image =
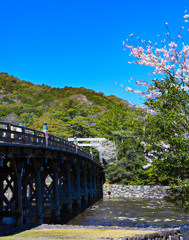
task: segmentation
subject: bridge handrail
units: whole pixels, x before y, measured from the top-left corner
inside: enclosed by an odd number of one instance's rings
[[[50,134],[49,133],[47,138],[46,135],[43,131],[39,131],[34,129],[18,125],[2,121],[0,121],[0,142],[7,143],[13,143],[27,145],[31,145],[44,146],[59,149],[73,152],[92,159],[96,162],[100,164],[100,161],[92,156],[89,152],[80,147],[76,147],[74,143],[68,142],[66,139]]]

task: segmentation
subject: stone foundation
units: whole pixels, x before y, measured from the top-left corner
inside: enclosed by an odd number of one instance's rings
[[[107,184],[103,185],[103,197],[106,198],[135,198],[154,199],[161,199],[166,196],[167,196],[170,189],[170,187],[168,186],[156,186],[148,185],[144,186],[134,185],[105,185]]]

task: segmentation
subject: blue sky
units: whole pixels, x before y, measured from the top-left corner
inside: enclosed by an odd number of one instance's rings
[[[123,51],[122,41],[128,38],[129,34],[133,33],[135,37],[140,36],[142,39],[156,41],[158,33],[163,34],[166,32],[165,23],[168,22],[170,30],[174,36],[177,34],[181,26],[184,25],[183,18],[185,7],[188,7],[185,0],[148,1],[134,0],[136,1],[119,0],[113,1],[99,0],[17,0],[0,0],[0,27],[1,31],[0,42],[0,71],[4,72],[24,80],[37,84],[45,84],[55,87],[62,87],[67,86],[87,88],[110,95],[115,95],[126,100],[130,101],[134,104],[141,103],[140,97],[126,91],[118,85],[115,85],[115,82],[132,87],[134,83],[129,83],[128,80],[132,77],[136,79],[150,80],[152,77],[147,74],[153,70],[146,67],[127,64],[131,59],[128,51]]]

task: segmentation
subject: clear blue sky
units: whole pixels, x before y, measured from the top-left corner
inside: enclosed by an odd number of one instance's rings
[[[104,92],[107,96],[112,94],[136,104],[140,102],[139,98],[135,94],[129,93],[114,82],[117,82],[132,87],[132,83],[127,82],[130,78],[148,80],[153,77],[147,75],[152,70],[147,67],[132,65],[126,63],[130,60],[128,51],[123,51],[122,41],[126,39],[131,32],[135,37],[139,36],[146,40],[155,40],[158,33],[166,33],[165,22],[169,23],[170,30],[175,34],[183,24],[183,19],[184,7],[188,7],[185,0],[173,0],[145,1],[137,0],[133,1],[123,0],[110,1],[104,0],[18,0],[1,0],[0,3],[0,71],[5,72],[21,79],[32,82],[36,84],[45,84],[55,87],[62,87],[66,86],[79,87],[83,87],[95,90],[97,92]]]

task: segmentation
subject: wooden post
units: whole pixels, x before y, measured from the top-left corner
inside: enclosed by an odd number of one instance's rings
[[[18,159],[17,158],[15,162],[15,159],[11,157],[10,159],[11,165],[14,175],[14,190],[15,206],[15,211],[17,215],[16,216],[16,224],[18,225],[23,224],[23,211],[22,188],[22,169],[24,165],[24,162]]]
[[[41,171],[41,163],[38,159],[38,162],[34,157],[33,162],[33,163],[35,178],[35,184],[36,200],[36,220],[38,224],[42,224],[43,223],[42,210],[42,194]]]
[[[68,193],[67,191],[68,195],[68,212],[71,213],[72,213],[72,200],[71,185],[71,174],[72,168],[71,170],[71,165],[69,165],[71,164],[67,165],[67,171],[68,169],[67,176],[67,187]]]
[[[91,165],[89,169],[90,177],[90,199],[93,199],[93,170]]]
[[[45,202],[45,191],[44,193],[45,185],[45,177],[46,179],[45,171],[44,171],[42,172],[41,173],[41,180],[42,194],[42,206],[44,206]]]
[[[36,209],[37,215],[36,220],[38,224],[42,224],[43,223],[42,208],[42,192],[41,177],[41,171],[38,169],[35,181],[36,183]]]
[[[17,169],[17,178],[15,180],[15,191],[16,199],[16,203],[15,208],[16,206],[16,211],[18,215],[16,219],[16,224],[19,225],[23,224],[23,212],[22,195],[22,184],[21,173],[21,169]]]
[[[53,175],[54,191],[54,198],[55,210],[55,214],[56,220],[60,220],[60,206],[59,191],[59,185],[58,176],[59,170],[56,162],[55,165],[54,163],[55,167]]]
[[[23,181],[22,179],[22,191],[23,197],[24,195],[27,199],[29,193],[28,192],[27,186],[28,187],[27,185],[29,176],[28,172],[26,173],[24,173],[22,177]],[[23,213],[24,218],[27,214],[29,210],[26,208],[25,209],[23,212]],[[25,205],[24,200],[23,201],[23,205]]]
[[[96,194],[96,167],[94,167],[93,178],[93,190],[95,196]]]
[[[0,178],[0,192],[4,193],[3,192],[4,186],[3,182],[3,178]],[[4,199],[0,198],[0,210],[2,213],[3,209],[3,200]],[[3,222],[3,218],[4,217],[0,216],[0,224],[4,223]]]
[[[85,165],[84,170],[84,192],[85,196],[84,197],[85,203],[88,203],[88,196],[87,183],[87,170]]]
[[[80,209],[81,205],[81,195],[80,197],[81,193],[80,176],[80,167],[78,164],[76,168],[76,172],[77,180],[76,178],[77,190],[77,205]]]

